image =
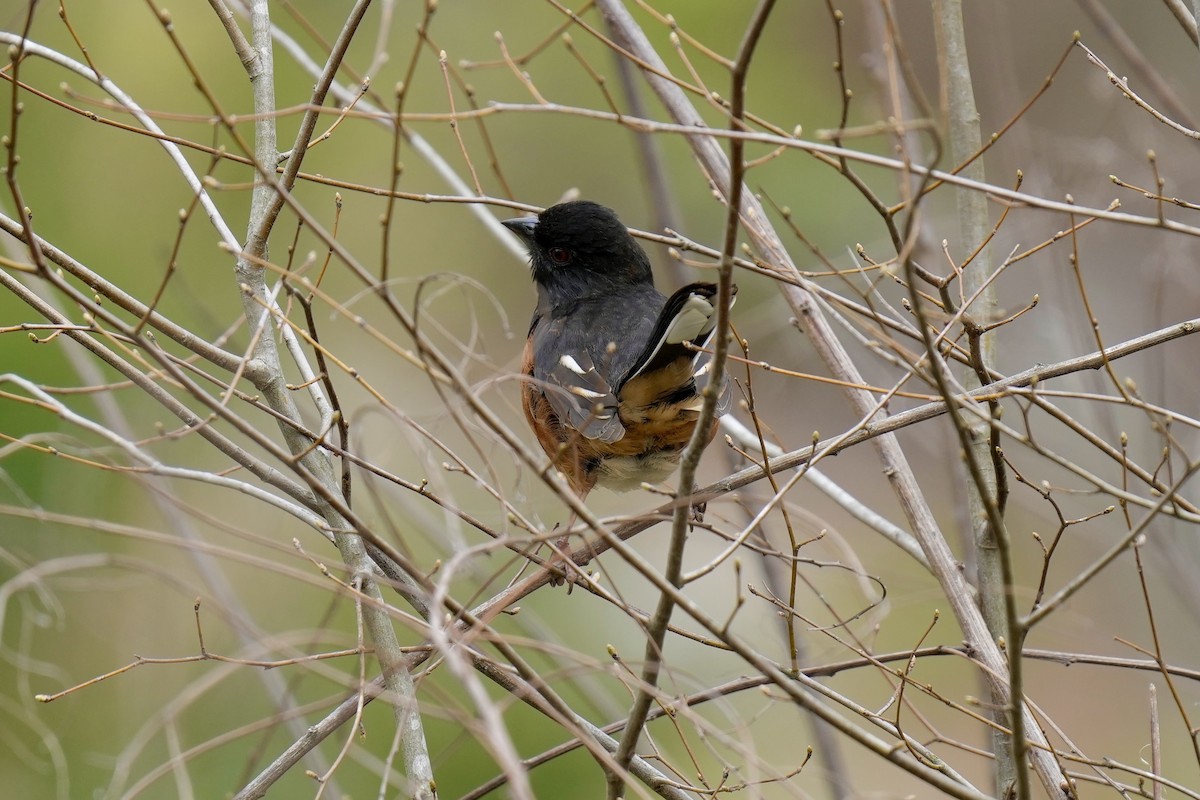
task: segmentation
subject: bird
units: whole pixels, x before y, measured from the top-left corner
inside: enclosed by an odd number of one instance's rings
[[[665,481],[675,470],[692,435],[710,381],[711,355],[699,351],[711,341],[716,328],[718,287],[714,283],[694,282],[666,297],[656,289],[649,258],[612,209],[591,201],[574,200],[551,206],[539,214],[501,221],[526,247],[537,297],[522,358],[522,408],[538,443],[581,500],[596,486],[622,492]],[[715,415],[705,445],[716,435],[717,419],[731,405],[728,379],[719,388]]]

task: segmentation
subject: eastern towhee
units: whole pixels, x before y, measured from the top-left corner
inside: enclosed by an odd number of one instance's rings
[[[545,453],[582,499],[596,484],[622,492],[666,479],[675,469],[695,427],[711,362],[709,356],[687,346],[704,347],[712,337],[716,323],[716,284],[695,282],[666,297],[655,289],[649,259],[612,210],[590,201],[572,201],[550,207],[538,216],[503,221],[527,246],[538,298],[524,351],[522,404],[527,419]],[[730,394],[728,382],[719,389],[718,416],[728,409]],[[717,432],[715,418],[708,440]]]

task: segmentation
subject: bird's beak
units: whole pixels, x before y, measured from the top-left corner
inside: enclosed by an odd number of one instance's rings
[[[501,224],[514,233],[527,247],[532,248],[534,241],[534,232],[538,222],[538,218],[534,216],[528,216],[502,220]]]

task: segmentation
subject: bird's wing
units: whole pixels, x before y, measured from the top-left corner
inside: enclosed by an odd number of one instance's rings
[[[712,338],[716,324],[716,307],[717,285],[709,283],[694,283],[680,289],[668,299],[659,316],[644,351],[621,381],[618,390],[636,378],[664,370],[685,381],[684,386],[664,386],[663,390],[680,390],[685,388],[687,380],[694,380],[696,396],[708,385],[711,365],[711,356],[691,348],[704,348]],[[728,410],[731,396],[728,381],[724,381],[718,401],[717,414],[723,414]]]
[[[554,322],[534,331],[534,356],[533,373],[558,418],[587,438],[610,443],[621,440],[626,430],[619,419],[617,398],[612,388],[600,372],[585,347],[573,346],[572,337],[564,334],[561,324]]]

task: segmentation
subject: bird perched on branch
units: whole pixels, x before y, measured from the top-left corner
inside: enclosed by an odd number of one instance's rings
[[[666,479],[676,468],[694,430],[709,379],[710,356],[697,351],[711,340],[716,325],[717,285],[695,282],[666,297],[655,289],[649,258],[611,209],[590,201],[572,201],[550,207],[539,215],[503,221],[527,246],[537,297],[521,368],[527,379],[521,393],[525,415],[543,449],[582,499],[596,484],[622,492]],[[718,416],[728,409],[730,394],[727,380],[718,390]],[[707,440],[716,432],[715,417]]]

